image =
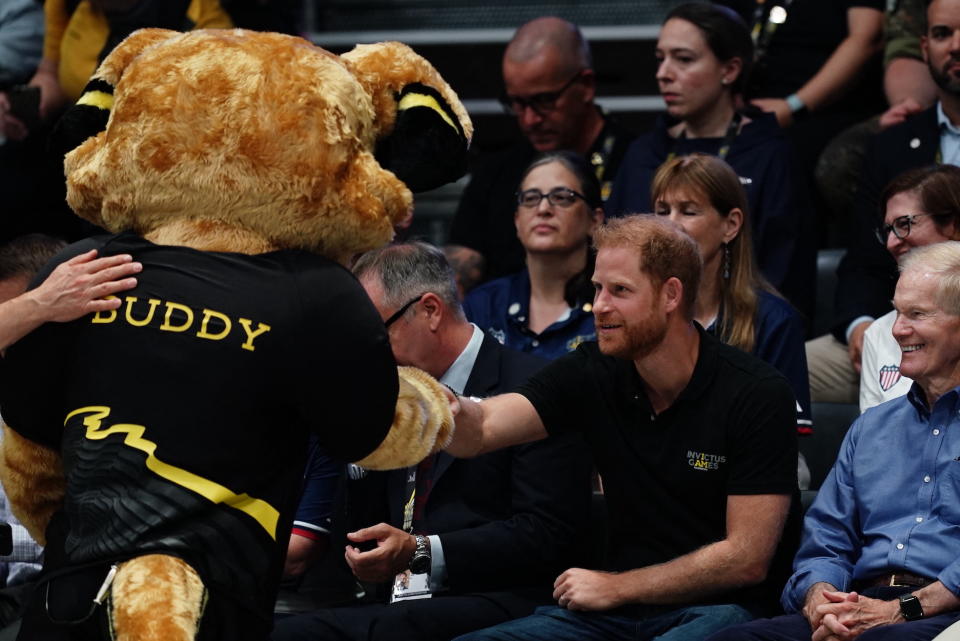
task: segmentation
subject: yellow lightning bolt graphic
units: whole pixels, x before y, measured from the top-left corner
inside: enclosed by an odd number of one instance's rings
[[[113,434],[125,434],[124,444],[147,453],[146,466],[157,475],[202,496],[215,503],[221,503],[246,513],[257,521],[275,541],[279,512],[265,501],[251,497],[245,493],[238,495],[223,486],[185,470],[163,462],[155,456],[156,443],[143,438],[146,428],[140,425],[128,424],[118,424],[101,429],[102,422],[110,413],[110,408],[103,406],[88,406],[70,412],[64,422],[65,426],[73,416],[88,414],[83,420],[83,424],[86,428],[86,438],[93,440],[101,440]]]

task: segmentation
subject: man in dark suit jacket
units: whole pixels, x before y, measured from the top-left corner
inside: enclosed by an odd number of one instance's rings
[[[823,391],[844,388],[843,379],[855,385],[858,377],[853,368],[859,368],[864,333],[871,322],[889,311],[897,277],[896,262],[874,234],[880,222],[880,197],[885,187],[898,175],[908,170],[938,163],[960,164],[960,77],[955,76],[953,68],[960,55],[960,48],[952,35],[960,26],[960,20],[950,0],[933,0],[927,7],[927,30],[921,41],[922,52],[937,86],[938,104],[880,133],[868,143],[857,200],[851,245],[839,266],[832,337],[822,337],[808,344],[808,361],[811,379],[811,395],[814,401],[848,400],[824,395]],[[830,357],[845,348],[850,360]],[[845,366],[844,375],[836,370]]]
[[[411,598],[395,602],[327,609],[279,620],[273,637],[277,641],[332,639],[366,641],[394,639],[441,640],[532,613],[535,607],[551,602],[552,584],[558,573],[581,557],[590,507],[590,465],[579,440],[566,438],[519,446],[473,459],[459,460],[441,451],[414,469],[366,475],[362,497],[351,495],[349,511],[364,515],[365,527],[349,534],[345,559],[356,577],[363,582],[389,582],[409,569],[422,576],[431,598]],[[399,364],[419,366],[462,395],[482,397],[511,390],[540,368],[542,360],[505,348],[465,320],[459,305],[452,272],[440,251],[424,243],[410,243],[377,250],[360,258],[354,270],[388,326],[393,350]],[[382,522],[370,517],[379,505]]]

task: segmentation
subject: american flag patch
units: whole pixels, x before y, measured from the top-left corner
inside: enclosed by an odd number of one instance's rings
[[[898,365],[885,365],[880,368],[879,377],[879,383],[883,391],[887,391],[895,385],[900,379],[901,375]]]

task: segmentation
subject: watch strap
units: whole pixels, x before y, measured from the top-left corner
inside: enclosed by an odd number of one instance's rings
[[[914,621],[924,617],[923,609],[919,599],[915,594],[909,593],[898,596],[900,611],[906,621]]]
[[[420,573],[429,572],[432,560],[430,544],[428,537],[418,534],[414,535],[416,547],[408,566],[410,570],[416,573]]]
[[[797,93],[793,93],[785,98],[785,100],[792,114],[797,114],[806,110],[806,106],[802,99],[798,95]]]

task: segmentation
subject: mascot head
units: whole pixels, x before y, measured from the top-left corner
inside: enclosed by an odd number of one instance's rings
[[[78,103],[62,120],[58,137],[64,151],[69,205],[82,217],[111,231],[132,230],[157,243],[187,245],[198,249],[255,253],[282,248],[300,248],[341,260],[391,241],[394,227],[412,215],[412,190],[430,189],[462,176],[473,125],[455,94],[428,62],[400,43],[365,44],[340,57],[292,36],[236,30],[201,30],[183,34],[159,29],[136,31],[105,58]]]

